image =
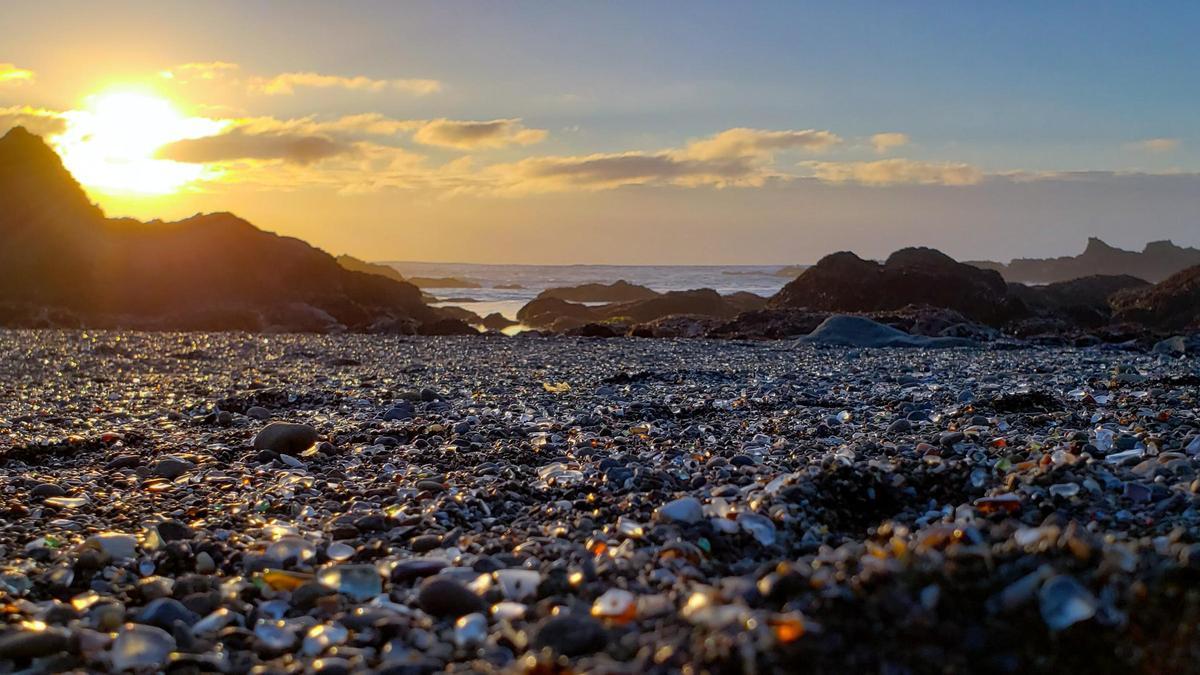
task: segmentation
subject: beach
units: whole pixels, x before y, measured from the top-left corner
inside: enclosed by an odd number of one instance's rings
[[[1114,349],[848,349],[781,340],[766,342],[519,337],[427,338],[407,336],[0,331],[0,459],[5,515],[0,531],[0,585],[9,596],[0,665],[53,669],[317,672],[1041,672],[1065,669],[1186,671],[1196,658],[1200,550],[1187,535],[1200,520],[1195,360]]]

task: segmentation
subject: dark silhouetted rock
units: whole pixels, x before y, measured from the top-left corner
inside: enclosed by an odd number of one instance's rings
[[[479,335],[478,330],[462,320],[453,318],[446,318],[422,324],[418,330],[418,335],[431,336]]]
[[[634,301],[647,299],[659,296],[658,292],[643,286],[632,284],[624,280],[619,280],[611,284],[590,283],[572,287],[560,287],[547,289],[538,294],[537,298],[556,298],[573,302],[601,302],[605,303]]]
[[[1127,290],[1148,287],[1148,283],[1141,279],[1126,275],[1114,276],[1095,275],[1041,286],[1029,286],[1013,283],[1009,285],[1010,296],[1017,298],[1033,311],[1044,318],[1056,316],[1065,322],[1087,328],[1097,327],[1108,323],[1112,314],[1110,299],[1116,293]]]
[[[175,222],[108,219],[92,204],[53,151],[41,140],[18,126],[0,138],[0,298],[1,303],[18,311],[0,316],[0,321],[43,320],[64,312],[82,325],[117,328],[168,329],[326,330],[332,328],[367,330],[376,324],[411,333],[421,323],[439,318],[423,301],[415,286],[377,275],[345,270],[333,257],[297,239],[266,232],[229,213],[199,215]],[[54,308],[39,315],[35,308]]]
[[[1110,299],[1114,312],[1113,321],[1138,323],[1152,328],[1168,330],[1200,328],[1200,265],[1180,272],[1152,286],[1119,292]]]
[[[404,277],[394,268],[388,265],[368,262],[349,255],[344,254],[335,258],[339,265],[348,270],[382,276],[396,281],[405,282]]]
[[[575,325],[596,321],[601,318],[593,309],[581,304],[572,303],[558,298],[539,298],[531,301],[522,307],[517,314],[517,319],[523,324],[537,328],[545,328],[550,327],[557,321],[561,319],[571,319],[577,322]]]
[[[498,331],[518,324],[519,323],[510,319],[497,312],[494,312],[482,318],[480,323],[485,329]]]
[[[884,264],[864,260],[851,253],[843,252],[827,256],[787,285],[769,301],[768,307],[840,312],[873,312],[895,310],[912,305],[953,309],[973,320],[992,325],[1000,325],[1025,311],[1021,304],[1008,298],[1006,283],[998,273],[959,263],[938,251],[926,248],[906,248],[892,254]]]
[[[480,284],[472,281],[451,277],[410,277],[405,280],[419,288],[481,288]]]
[[[1014,259],[1009,264],[987,261],[976,261],[968,264],[1000,272],[1007,281],[1027,283],[1050,283],[1097,275],[1108,276],[1130,276],[1156,283],[1189,267],[1200,265],[1200,249],[1180,247],[1169,241],[1148,242],[1141,252],[1120,249],[1113,247],[1096,237],[1088,238],[1084,252],[1079,255],[1044,259]]]

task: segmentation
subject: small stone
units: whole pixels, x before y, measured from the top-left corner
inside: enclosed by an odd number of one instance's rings
[[[151,472],[156,476],[162,477],[169,480],[173,480],[178,478],[194,468],[195,466],[192,462],[176,457],[166,457],[155,461],[151,467]]]
[[[607,633],[600,622],[588,616],[567,613],[551,617],[541,622],[536,629],[533,643],[536,649],[549,649],[568,657],[579,657],[602,650],[607,644]]]
[[[208,552],[202,551],[196,555],[195,562],[195,569],[198,574],[213,574],[216,570],[216,564],[213,558]]]
[[[455,622],[454,639],[456,646],[460,649],[466,649],[480,646],[488,637],[488,625],[486,617],[479,613],[472,613],[461,617]]]
[[[442,545],[442,537],[439,535],[431,535],[421,535],[413,538],[409,543],[409,548],[413,551],[419,553],[424,553],[436,549]]]
[[[54,629],[36,631],[22,630],[0,636],[0,660],[33,659],[68,651],[71,644],[71,637],[69,631]]]
[[[1039,594],[1040,612],[1047,626],[1054,631],[1063,630],[1078,622],[1088,620],[1094,616],[1098,607],[1098,603],[1092,594],[1070,575],[1058,575],[1047,580],[1043,585]]]
[[[89,537],[85,543],[85,547],[95,548],[111,558],[118,559],[134,558],[136,554],[137,540],[133,535],[113,532],[106,532]]]
[[[360,602],[368,600],[382,593],[382,579],[375,565],[361,564],[340,564],[321,570],[316,579],[323,585],[355,602]]]
[[[272,422],[259,431],[253,442],[254,449],[267,450],[283,454],[299,454],[311,447],[318,439],[319,435],[315,428],[307,424],[299,424],[283,422]]]
[[[156,670],[165,666],[171,653],[176,650],[176,641],[169,633],[157,627],[133,624],[126,624],[118,634],[112,645],[111,652],[112,666],[115,671],[142,670]]]
[[[494,573],[497,582],[506,600],[520,601],[535,595],[542,579],[541,573],[535,570],[513,569],[504,569]]]
[[[695,497],[684,497],[667,503],[659,507],[656,512],[658,519],[667,522],[674,522],[692,524],[702,521],[704,517],[702,504]]]
[[[256,420],[265,420],[270,418],[271,414],[267,408],[260,406],[251,406],[245,411],[246,416]]]
[[[66,491],[61,487],[52,483],[41,483],[33,488],[30,492],[30,496],[43,498],[48,497],[60,497],[65,495]]]
[[[179,621],[189,626],[195,623],[201,618],[199,614],[190,610],[179,601],[169,597],[160,597],[147,604],[136,616],[134,620],[139,624],[155,626],[168,630],[174,626],[175,622]]]
[[[457,618],[475,612],[485,611],[485,604],[481,598],[461,584],[447,577],[438,576],[429,579],[422,585],[418,594],[418,603],[422,610],[431,615],[438,617]]]

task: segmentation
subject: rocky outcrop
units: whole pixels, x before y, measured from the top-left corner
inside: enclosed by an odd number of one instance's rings
[[[349,255],[344,254],[335,258],[339,265],[348,270],[378,275],[383,277],[402,282],[406,281],[402,275],[394,268],[388,265],[368,262]]]
[[[723,297],[711,288],[663,293],[643,300],[594,306],[573,303],[557,298],[538,298],[528,303],[518,312],[517,317],[524,324],[537,328],[547,328],[557,332],[574,329],[590,323],[623,324],[627,325],[644,324],[668,317],[680,315],[701,316],[722,319],[730,319],[745,311],[761,308],[767,300],[749,293],[736,293]]]
[[[482,318],[479,324],[488,330],[497,331],[501,331],[512,326],[518,325],[518,323],[497,312],[494,312]]]
[[[1091,237],[1081,255],[1042,259],[1015,259],[1007,264],[987,261],[976,261],[968,264],[1000,272],[1007,281],[1026,283],[1050,283],[1097,275],[1108,276],[1130,276],[1155,283],[1189,267],[1200,265],[1200,249],[1176,246],[1172,241],[1156,241],[1147,243],[1141,252],[1116,248],[1095,237]]]
[[[451,277],[419,277],[413,276],[405,280],[421,289],[434,288],[470,289],[482,287],[478,282]]]
[[[912,305],[952,309],[975,321],[998,326],[1027,311],[1019,301],[1010,298],[1003,278],[996,272],[960,263],[938,251],[926,248],[906,248],[894,253],[882,264],[862,259],[852,253],[842,252],[827,256],[787,285],[767,302],[770,308],[857,313],[897,310]]]
[[[577,325],[600,320],[599,314],[591,308],[581,304],[573,303],[557,298],[539,298],[531,301],[522,307],[517,313],[517,318],[521,323],[534,328],[550,328],[557,322],[564,319],[572,320]]]
[[[62,165],[58,157],[41,139],[17,127],[0,140],[0,302],[12,307],[47,308],[76,317],[80,325],[158,329],[192,328],[270,330],[370,330],[378,328],[413,333],[423,324],[441,319],[439,313],[425,305],[416,286],[374,274],[345,270],[333,257],[297,239],[266,232],[229,213],[204,214],[176,222],[106,219]],[[0,323],[10,323],[24,313],[0,316]]]
[[[573,302],[598,302],[603,303],[636,301],[657,297],[659,293],[647,287],[629,283],[623,279],[610,284],[591,283],[570,287],[561,287],[549,288],[538,294],[537,299],[555,298]]]
[[[1114,295],[1111,300],[1114,321],[1136,323],[1163,330],[1200,329],[1200,265],[1182,271],[1153,286],[1123,291]]]
[[[1040,319],[1051,318],[1061,320],[1067,324],[1087,328],[1095,328],[1108,323],[1112,317],[1111,298],[1119,292],[1146,287],[1151,285],[1141,279],[1126,275],[1109,276],[1093,275],[1077,279],[1040,286],[1027,286],[1015,283],[1009,285],[1009,294],[1020,300]]]

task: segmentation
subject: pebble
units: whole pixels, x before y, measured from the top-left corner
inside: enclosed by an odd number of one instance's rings
[[[307,424],[302,424],[282,422],[272,422],[264,427],[258,432],[253,441],[253,447],[259,450],[269,450],[277,453],[297,455],[308,449],[318,440],[319,436],[315,428]]]
[[[0,581],[9,629],[0,633],[0,670],[33,666],[79,672],[110,671],[341,672],[704,672],[847,671],[893,667],[919,634],[921,659],[955,670],[1140,670],[1148,653],[1164,672],[1191,670],[1171,640],[1179,617],[1200,613],[1200,600],[1174,590],[1200,568],[1200,429],[1193,358],[1164,358],[1139,348],[902,350],[700,340],[493,339],[241,334],[0,331],[0,380],[30,396],[0,398],[4,535],[0,548]],[[312,421],[297,447],[253,447],[259,418]],[[130,360],[91,349],[119,338]],[[40,362],[78,364],[45,378]],[[174,358],[200,349],[207,359]]]
[[[450,578],[435,576],[425,581],[421,586],[417,601],[422,610],[436,617],[457,618],[475,612],[481,612],[486,608],[481,598],[466,587]]]

